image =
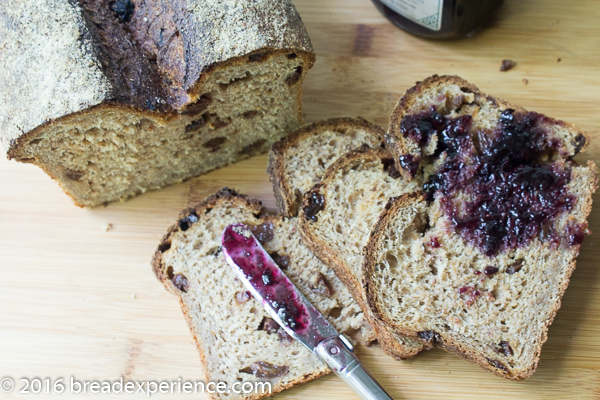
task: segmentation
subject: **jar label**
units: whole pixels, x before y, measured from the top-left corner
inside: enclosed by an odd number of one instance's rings
[[[439,31],[441,28],[441,20],[444,0],[379,0],[383,3],[396,12],[408,19],[413,21],[434,31]]]

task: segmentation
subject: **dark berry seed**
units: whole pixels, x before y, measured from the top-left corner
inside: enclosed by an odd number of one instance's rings
[[[84,176],[84,172],[80,171],[76,171],[67,169],[65,172],[65,176],[69,179],[74,181],[78,181]]]
[[[486,276],[491,276],[497,273],[499,269],[497,267],[491,266],[487,266],[483,271]]]
[[[500,67],[500,71],[504,72],[509,70],[513,68],[516,64],[513,60],[506,59],[504,60],[503,60]]]
[[[273,334],[278,332],[277,331],[281,328],[280,327],[277,322],[273,319],[268,317],[264,317],[259,326],[259,330],[261,330],[265,331],[269,334]]]
[[[325,200],[324,196],[320,194],[317,190],[313,190],[308,198],[307,205],[303,209],[304,214],[307,219],[313,222],[317,222],[318,218],[317,219],[317,214],[324,209],[325,205]]]
[[[174,285],[175,285],[180,291],[188,293],[187,292],[189,288],[189,282],[187,278],[182,274],[174,274],[171,280]]]
[[[131,20],[134,10],[134,3],[130,0],[118,0],[109,4],[109,8],[114,12],[121,23],[127,23]]]
[[[332,293],[331,285],[330,284],[326,278],[322,273],[319,273],[316,280],[314,285],[310,289],[315,293],[316,293],[325,297],[330,297]]]
[[[508,372],[508,369],[504,364],[497,360],[488,359],[486,360],[490,363],[489,364],[498,369]]]
[[[274,254],[270,254],[274,262],[283,270],[287,270],[290,264],[290,260],[289,256],[284,255],[280,255],[277,253],[272,253]]]
[[[212,102],[211,96],[205,94],[200,97],[196,102],[189,105],[182,111],[182,114],[187,115],[193,117],[199,114],[207,109]]]
[[[284,345],[288,345],[292,343],[293,343],[293,338],[289,335],[287,333],[284,329],[280,328],[277,332],[279,337],[279,341]]]
[[[250,300],[251,296],[251,293],[248,291],[239,291],[235,293],[236,301],[240,304],[244,303]]]
[[[433,344],[442,342],[441,337],[437,332],[433,331],[421,331],[416,334],[421,338],[429,343],[433,343]]]
[[[267,362],[262,361],[258,361],[251,364],[250,366],[240,370],[241,373],[245,373],[254,375],[258,378],[264,378],[269,379],[279,377],[285,375],[289,372],[289,367],[285,366],[277,366]]]
[[[272,223],[268,222],[258,225],[253,225],[249,226],[250,230],[257,239],[263,244],[264,244],[270,241],[274,238],[274,227]]]
[[[508,342],[504,341],[499,342],[499,347],[494,350],[499,354],[503,354],[505,356],[511,356],[515,355],[511,347]]]
[[[519,259],[514,262],[507,268],[506,273],[511,274],[513,274],[521,270],[524,261],[523,259]]]

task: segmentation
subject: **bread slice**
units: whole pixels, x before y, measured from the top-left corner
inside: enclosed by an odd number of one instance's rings
[[[260,303],[251,297],[225,260],[220,249],[220,235],[227,225],[238,222],[254,226],[253,230],[266,249],[300,290],[329,320],[340,332],[351,333],[363,325],[363,314],[343,283],[302,244],[296,226],[296,218],[284,219],[278,216],[267,215],[259,202],[225,188],[194,207],[183,211],[179,217],[178,223],[172,226],[159,245],[152,262],[154,273],[167,289],[178,297],[184,314],[194,337],[204,365],[208,381],[225,382],[229,389],[234,382],[269,382],[274,393],[311,380],[328,373],[328,367],[298,342],[290,339],[267,314]],[[230,393],[213,395],[221,399],[253,399],[269,395],[260,393],[248,395]]]
[[[597,167],[592,161],[580,167],[571,157],[586,146],[585,134],[571,125],[513,106],[502,100],[484,95],[474,86],[457,77],[431,77],[409,90],[393,113],[388,140],[397,153],[395,158],[406,175],[425,189],[390,200],[373,231],[367,247],[363,269],[368,304],[374,314],[397,332],[455,353],[502,377],[518,380],[531,376],[537,367],[541,349],[569,281],[585,233],[597,180]],[[411,167],[402,162],[406,155],[418,161]]]
[[[315,58],[310,40],[298,13],[290,0],[246,0],[100,1],[22,0],[2,9],[0,16],[0,138],[9,158],[37,165],[58,182],[79,206],[91,207],[126,198],[184,180],[268,150],[273,143],[299,127],[302,122],[301,105],[302,83]]]
[[[390,154],[380,148],[364,148],[346,153],[328,168],[322,180],[306,193],[298,219],[299,226],[304,242],[321,260],[334,269],[337,275],[346,285],[362,309],[366,311],[365,315],[385,351],[396,358],[403,359],[413,356],[425,346],[416,340],[407,338],[390,331],[372,316],[366,305],[365,297],[361,282],[363,258],[362,252],[377,218],[390,197],[413,191],[418,188],[416,184],[408,182],[400,176],[395,168]]]
[[[360,118],[335,118],[307,125],[285,138],[274,144],[269,154],[269,162],[267,170],[270,176],[277,204],[281,212],[287,216],[296,216],[302,200],[302,195],[320,180],[328,166],[345,153],[365,145],[372,147],[380,147],[383,142],[384,130],[380,127],[371,123],[364,119]]]

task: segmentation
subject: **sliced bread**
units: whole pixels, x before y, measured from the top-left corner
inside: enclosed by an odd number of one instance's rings
[[[363,314],[343,283],[302,244],[295,219],[284,219],[278,216],[266,215],[260,203],[226,188],[195,206],[182,212],[176,224],[172,226],[159,245],[152,262],[154,273],[166,288],[177,296],[202,358],[208,381],[225,382],[229,389],[234,382],[270,382],[272,394],[326,374],[330,370],[315,355],[285,334],[237,279],[220,250],[220,235],[227,225],[238,222],[249,224],[266,249],[300,290],[330,321],[339,331],[349,333],[360,328],[363,323]],[[255,399],[268,394],[255,393],[250,395],[232,394],[215,394],[213,398],[232,399]]]
[[[272,146],[269,156],[268,172],[272,183],[277,204],[281,212],[286,216],[296,216],[304,193],[320,180],[328,166],[346,152],[363,146],[378,147],[383,143],[384,130],[362,118],[335,118],[307,125],[276,143]]]
[[[363,272],[368,304],[374,314],[397,332],[453,352],[502,377],[517,380],[529,377],[536,369],[548,329],[559,309],[587,228],[593,193],[597,186],[597,167],[592,161],[581,167],[571,158],[587,145],[586,135],[571,125],[513,106],[502,100],[484,95],[474,86],[457,77],[431,77],[409,90],[394,111],[387,139],[394,151],[398,167],[424,190],[391,199],[372,232],[366,251]]]
[[[79,206],[91,207],[126,198],[181,181],[268,150],[273,143],[299,127],[302,122],[301,102],[303,81],[315,58],[310,39],[291,0],[174,0],[170,1],[94,0],[69,1],[55,0],[18,0],[0,9],[0,138],[9,158],[37,165],[60,184]]]
[[[403,359],[414,355],[426,346],[413,339],[395,334],[377,321],[368,310],[361,283],[363,256],[363,248],[367,243],[371,231],[380,213],[390,197],[413,191],[418,188],[416,184],[408,182],[400,176],[395,168],[391,155],[381,148],[364,148],[346,153],[327,169],[321,182],[317,184],[305,195],[298,221],[304,243],[324,262],[331,267],[350,290],[353,296],[363,310],[367,310],[365,314],[384,350],[396,358]]]

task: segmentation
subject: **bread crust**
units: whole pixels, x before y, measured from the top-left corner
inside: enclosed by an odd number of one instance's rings
[[[320,260],[331,268],[346,286],[363,311],[365,316],[372,327],[376,336],[384,351],[391,356],[400,360],[412,357],[424,349],[430,348],[428,344],[418,345],[413,347],[403,346],[399,343],[398,338],[383,324],[381,319],[374,315],[368,307],[361,281],[355,277],[344,260],[325,243],[318,239],[312,228],[311,223],[302,211],[298,213],[298,224],[303,242]],[[316,184],[309,192],[305,193],[302,208],[306,205],[312,193],[317,192],[323,187],[328,186],[334,178],[337,171],[349,169],[353,164],[370,159],[379,159],[390,158],[390,154],[382,148],[361,148],[345,154],[332,164],[327,170],[320,183]]]
[[[309,137],[318,135],[322,132],[330,130],[338,131],[350,129],[361,129],[377,138],[377,140],[383,144],[383,139],[386,132],[380,127],[372,123],[361,117],[352,118],[344,117],[329,119],[306,125],[273,145],[269,154],[267,170],[272,184],[277,206],[282,214],[286,216],[297,216],[300,204],[296,199],[294,191],[286,177],[286,159],[288,151],[302,141]]]
[[[162,253],[167,250],[170,246],[172,235],[180,229],[177,223],[170,227],[165,235],[160,242],[152,258],[151,264],[154,274],[167,290],[173,294],[178,298],[183,314],[194,339],[194,341],[200,355],[201,361],[205,368],[207,381],[211,381],[210,371],[206,367],[207,366],[206,351],[203,344],[198,341],[199,334],[195,328],[188,307],[181,297],[181,291],[175,287],[168,275],[166,270],[167,266],[162,263]],[[248,209],[258,218],[266,222],[280,219],[281,217],[267,214],[265,209],[260,201],[251,199],[247,196],[239,193],[236,190],[225,187],[214,194],[208,197],[193,207],[187,208],[180,213],[177,220],[187,217],[193,211],[201,215],[218,204],[237,204]],[[280,392],[328,374],[330,371],[326,368],[304,376],[301,378],[282,385],[272,387],[271,395]],[[255,393],[246,394],[245,400],[252,400],[265,397],[265,394]],[[217,394],[211,394],[212,399],[218,399]]]
[[[170,117],[203,94],[203,84],[212,72],[242,63],[251,55],[295,54],[303,60],[305,66],[299,81],[297,117],[301,120],[301,85],[307,70],[314,64],[315,56],[307,33],[291,1],[261,0],[261,5],[250,5],[247,0],[236,1],[240,13],[226,14],[231,5],[221,7],[198,0],[180,0],[172,2],[153,0],[135,2],[135,10],[129,22],[121,24],[105,2],[97,0],[74,1],[44,0],[25,0],[0,11],[0,44],[4,54],[0,61],[0,137],[10,158],[21,160],[21,148],[26,142],[23,138],[31,139],[48,125],[74,113],[93,112],[93,107],[106,106]],[[33,58],[46,61],[49,65],[39,64],[39,70],[27,61]],[[66,71],[64,76],[47,76],[47,70]],[[223,32],[237,32],[232,38]]]

